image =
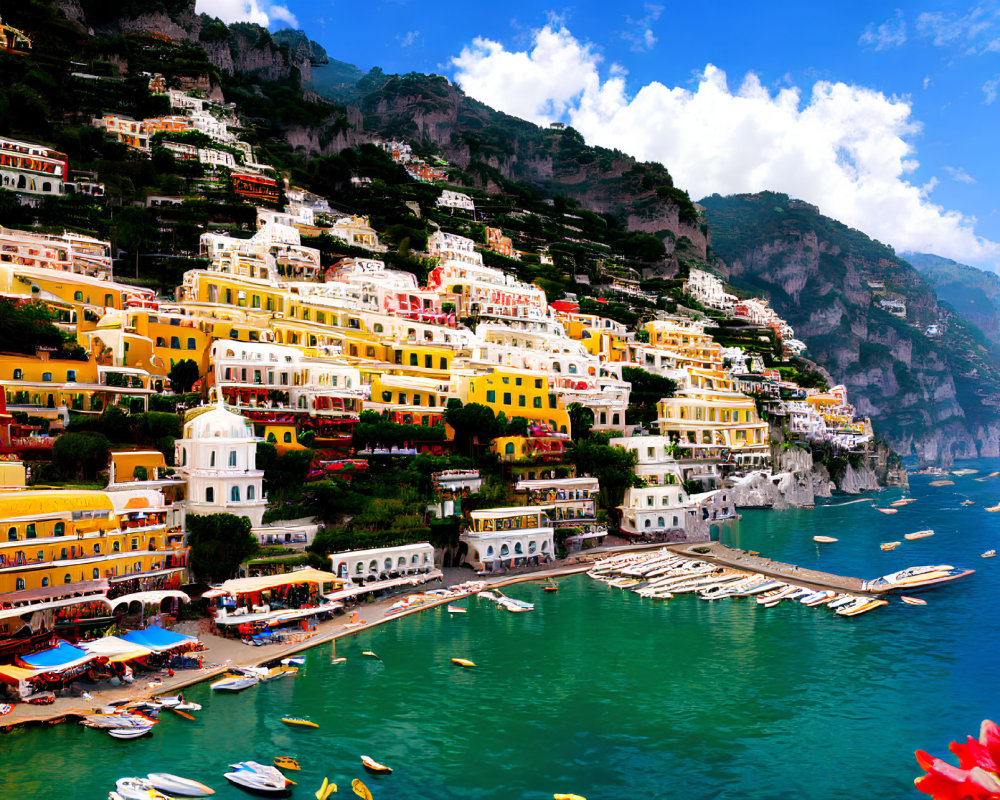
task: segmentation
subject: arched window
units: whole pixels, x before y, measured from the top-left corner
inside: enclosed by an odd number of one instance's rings
[[[231,501],[236,502],[240,502],[240,492],[238,486],[233,486],[231,489]]]
[[[172,336],[170,340],[170,349],[180,349],[180,341],[178,336]]]
[[[67,572],[64,576],[64,584],[68,584],[72,582],[71,574]]]
[[[247,500],[255,500],[255,486],[250,484],[247,488]]]
[[[210,503],[214,503],[214,487],[206,487],[206,502]]]
[[[275,444],[277,441],[276,437],[274,433],[275,432],[269,432],[267,436],[267,442],[270,443]]]
[[[644,522],[644,527],[648,528],[651,527],[651,520],[647,518]]]
[[[92,576],[95,580],[99,578],[100,573],[99,569],[95,567],[92,572]]]
[[[237,454],[236,450],[231,450],[229,453],[229,466],[234,468],[237,464]]]
[[[156,337],[156,346],[159,347],[166,347],[166,342],[164,337]]]
[[[13,379],[18,380],[23,379],[23,372],[21,368],[15,368],[13,372]]]
[[[18,531],[16,527],[10,527],[8,531],[8,541],[17,541],[18,537]]]
[[[53,531],[54,536],[63,536],[65,532],[65,524],[62,520],[55,523]]]
[[[662,517],[658,517],[657,526],[661,528],[665,526],[665,522],[663,517],[661,516]]]
[[[41,581],[41,587],[48,587],[49,585],[49,578],[47,577],[43,577]]]
[[[112,547],[112,551],[115,552],[120,552],[120,542],[118,541],[114,541]]]
[[[74,301],[77,302],[82,302],[83,300],[83,295],[82,291],[76,291],[74,294]]]
[[[568,373],[571,374],[577,374],[577,365],[574,363],[570,363],[568,366]]]
[[[285,432],[283,435],[283,442],[286,443],[291,443],[292,441],[292,436],[291,432]]]
[[[515,545],[514,550],[516,554],[520,554],[523,552],[522,543],[518,541]]]
[[[514,443],[509,441],[505,446],[505,455],[513,455],[515,450]]]

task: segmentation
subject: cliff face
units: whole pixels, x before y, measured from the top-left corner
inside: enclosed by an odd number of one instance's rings
[[[886,434],[897,452],[916,455],[922,463],[950,464],[954,459],[996,454],[1000,429],[994,403],[1000,396],[1000,369],[987,350],[982,332],[942,308],[933,290],[909,264],[895,256],[892,250],[822,215],[815,208],[774,193],[723,198],[714,196],[703,201],[713,233],[715,251],[725,262],[731,284],[741,291],[768,297],[776,311],[789,322],[808,347],[808,354],[846,387],[859,411],[871,417],[879,433]],[[884,308],[882,302],[900,301],[906,310],[896,317]],[[925,329],[944,320],[948,322],[938,337],[926,336]]]

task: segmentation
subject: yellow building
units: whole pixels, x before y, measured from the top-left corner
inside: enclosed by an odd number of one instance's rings
[[[291,450],[302,450],[306,448],[298,442],[296,427],[294,423],[285,424],[275,423],[264,423],[264,440],[268,443],[274,445],[279,455],[282,455]]]
[[[91,410],[94,397],[104,398],[105,392],[99,384],[97,364],[92,360],[88,361],[53,359],[44,351],[35,356],[0,352],[0,383],[5,391],[7,407],[56,408],[63,406],[78,410]]]
[[[754,399],[744,395],[736,389],[733,379],[721,370],[703,370],[689,369],[685,385],[675,397],[661,399],[657,404],[657,424],[660,434],[676,440],[682,448],[689,450],[695,459],[723,460],[727,452],[735,462],[746,468],[765,468],[770,465],[769,424],[759,418]]]
[[[503,412],[507,418],[520,417],[549,426],[554,432],[569,433],[569,413],[554,392],[549,391],[548,375],[539,371],[498,369],[489,374],[464,375],[458,377],[459,393],[463,403],[478,403],[488,406],[497,414]]]
[[[145,496],[156,492],[113,493],[72,490],[0,491],[0,593],[106,578],[111,583],[155,578],[160,586],[179,581],[186,571],[186,555],[180,535],[167,530],[165,510]],[[116,512],[116,502],[122,508]]]

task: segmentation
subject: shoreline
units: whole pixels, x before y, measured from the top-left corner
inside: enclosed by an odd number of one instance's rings
[[[222,637],[211,632],[194,634],[205,644],[204,656],[214,652],[225,660],[197,670],[177,670],[173,675],[151,686],[152,681],[146,679],[138,689],[135,684],[105,688],[92,692],[92,698],[64,697],[47,706],[36,706],[25,703],[16,704],[10,714],[0,718],[0,735],[28,726],[57,724],[78,719],[116,701],[140,702],[161,695],[177,694],[183,689],[219,677],[232,668],[254,667],[299,653],[344,637],[366,631],[383,624],[445,604],[467,599],[471,593],[459,597],[446,597],[388,616],[384,613],[401,595],[385,598],[354,608],[362,618],[378,612],[383,615],[351,627],[340,619],[317,623],[317,636],[289,645],[265,645],[258,647],[244,644],[241,640]],[[612,552],[659,548],[661,543],[636,546],[620,546],[589,551],[594,556],[577,555],[574,562],[485,580],[486,588],[496,588],[586,572],[595,558],[602,558]],[[202,618],[192,623],[200,627],[210,621]],[[450,584],[455,585],[471,580],[465,575],[465,580]],[[245,649],[245,657],[239,657]]]

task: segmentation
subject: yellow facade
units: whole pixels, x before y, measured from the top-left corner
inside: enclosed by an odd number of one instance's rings
[[[18,354],[0,354],[0,383],[4,388],[7,405],[28,405],[43,408],[54,408],[62,406],[79,410],[89,410],[95,394],[103,396],[103,391],[96,388],[98,383],[97,364],[92,360],[88,361],[49,359],[44,353],[40,356],[30,356]]]
[[[506,370],[495,370],[492,374],[464,376],[460,378],[461,391],[463,402],[483,404],[489,407],[497,414],[503,412],[507,418],[520,417],[549,426],[554,432],[569,433],[569,414],[562,402],[555,393],[549,391],[547,375],[537,372]]]
[[[177,534],[171,537],[166,528],[164,512],[153,511],[120,520],[107,493],[94,491],[47,490],[0,492],[0,593],[29,589],[35,589],[87,580],[138,575],[163,568],[168,560],[183,554]]]

